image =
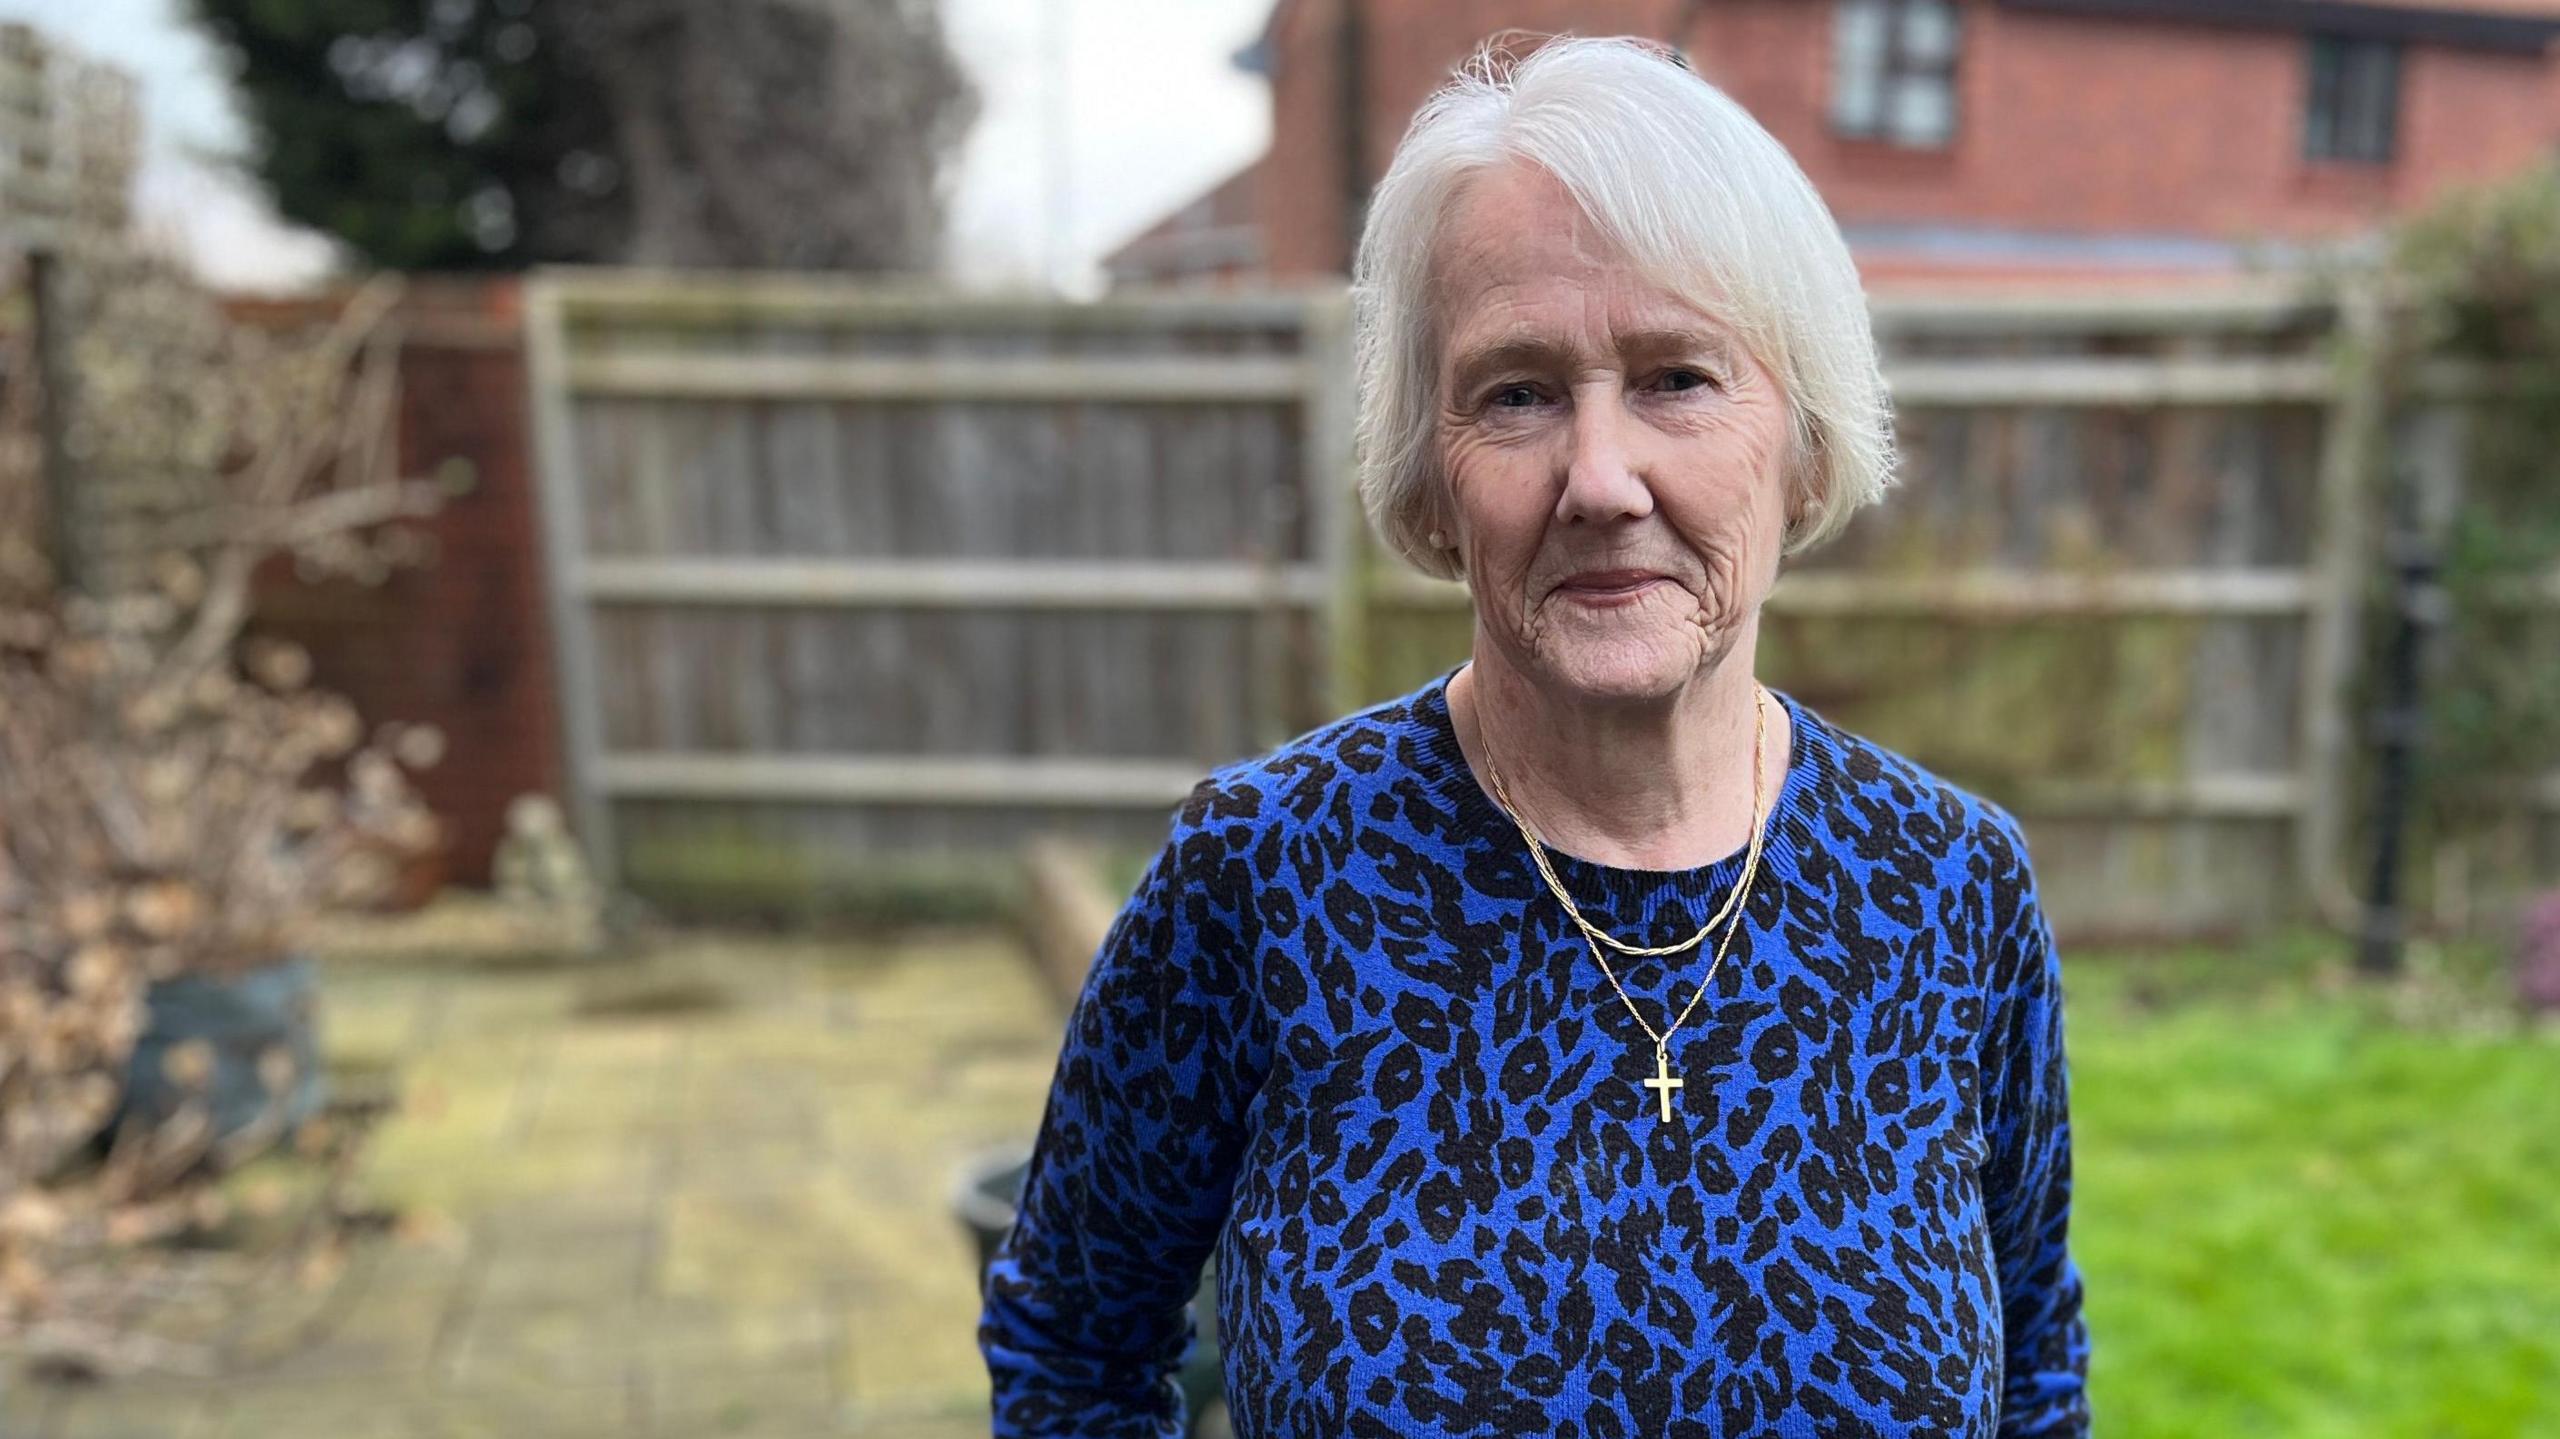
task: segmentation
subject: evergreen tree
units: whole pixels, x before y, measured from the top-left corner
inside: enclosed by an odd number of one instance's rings
[[[365,263],[399,269],[511,268],[545,261],[888,271],[930,265],[942,219],[936,175],[975,111],[974,96],[946,46],[932,0],[192,0],[199,20],[231,57],[252,134],[252,163],[286,217],[342,239]]]

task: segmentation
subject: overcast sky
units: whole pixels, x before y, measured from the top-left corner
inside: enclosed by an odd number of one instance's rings
[[[950,241],[957,273],[979,284],[1049,280],[1088,287],[1100,253],[1259,153],[1268,138],[1267,92],[1261,79],[1235,71],[1229,57],[1257,33],[1272,0],[942,0],[952,43],[982,89],[982,113],[952,178]],[[218,54],[185,20],[186,0],[0,0],[0,19],[25,20],[83,53],[133,72],[143,87],[147,151],[136,204],[146,224],[176,240],[219,283],[251,289],[303,282],[326,266],[327,248],[278,224],[256,189],[212,157],[236,151],[242,134]]]

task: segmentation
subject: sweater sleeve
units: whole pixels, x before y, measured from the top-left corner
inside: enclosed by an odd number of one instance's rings
[[[1219,798],[1204,780],[1107,932],[1074,1003],[1012,1227],[985,1274],[978,1341],[991,1377],[994,1436],[1179,1436],[1186,1419],[1172,1376],[1195,1336],[1190,1301],[1226,1213],[1244,1134],[1244,1111],[1260,1084],[1248,973],[1249,936],[1229,897],[1241,893],[1243,823],[1219,823]]]
[[[2083,1313],[2083,1282],[2068,1245],[2072,1187],[2072,1150],[2061,965],[2053,933],[2038,898],[2022,832],[2013,816],[1998,810],[1992,874],[1995,933],[1994,999],[1984,1065],[1989,1155],[1984,1176],[1985,1202],[2002,1298],[2005,1350],[2000,1439],[2089,1435],[2091,1419],[2086,1393],[2090,1340]]]

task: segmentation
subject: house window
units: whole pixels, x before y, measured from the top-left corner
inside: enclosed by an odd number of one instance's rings
[[[1838,133],[1914,147],[1940,147],[1952,141],[1956,117],[1954,75],[1960,36],[1955,0],[1838,0],[1834,14],[1834,73],[1832,119]]]
[[[2309,38],[2309,80],[2303,150],[2308,159],[2386,163],[2392,158],[2398,103],[2399,47],[2393,42],[2315,34]]]

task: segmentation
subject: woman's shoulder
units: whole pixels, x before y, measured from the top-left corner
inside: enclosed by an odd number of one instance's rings
[[[1421,731],[1419,691],[1371,704],[1304,731],[1270,749],[1214,768],[1196,783],[1182,804],[1177,824],[1186,830],[1291,828],[1315,822],[1354,791],[1387,784],[1413,767],[1412,747]]]
[[[1333,873],[1358,843],[1353,832],[1372,816],[1374,800],[1412,771],[1411,746],[1418,724],[1409,695],[1372,704],[1317,726],[1263,752],[1217,766],[1195,782],[1173,814],[1163,853],[1166,878],[1176,886],[1196,889],[1213,909],[1239,914],[1263,902],[1254,898],[1280,889],[1303,890],[1319,876]]]
[[[1973,989],[1986,994],[2025,993],[2050,980],[2051,939],[2021,823],[2007,805],[1887,745],[1826,723],[1827,752],[1834,758],[1834,779],[1817,809],[1815,841],[1834,855],[1833,882],[1861,897],[1871,909],[1910,925],[1937,924],[1981,962],[1967,970]]]
[[[1821,728],[1833,784],[1818,808],[1836,838],[1862,836],[1869,847],[1877,840],[1875,817],[1888,814],[1895,820],[1889,837],[1971,872],[1975,880],[2007,879],[2029,885],[2027,844],[2023,827],[2009,806],[1983,792],[1955,780],[1906,753],[1815,712],[1813,718]]]

